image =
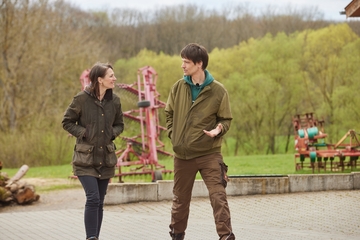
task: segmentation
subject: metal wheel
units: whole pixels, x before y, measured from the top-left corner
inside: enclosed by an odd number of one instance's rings
[[[150,101],[149,101],[143,100],[145,101],[139,101],[137,104],[139,108],[145,108],[150,106]]]
[[[161,170],[158,170],[154,171],[154,176],[153,174],[154,180],[153,178],[152,182],[156,182],[158,180],[162,180],[163,179],[162,176],[162,171]]]

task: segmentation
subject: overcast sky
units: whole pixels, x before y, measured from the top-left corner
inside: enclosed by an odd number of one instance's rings
[[[220,10],[223,6],[227,6],[233,4],[249,4],[249,6],[253,7],[259,12],[260,12],[269,6],[276,8],[282,8],[285,6],[289,6],[293,9],[298,9],[300,10],[304,8],[308,9],[316,6],[318,11],[324,14],[324,18],[327,20],[346,21],[347,20],[345,15],[340,15],[339,12],[344,10],[344,9],[352,0],[297,0],[299,1],[291,0],[255,0],[251,1],[241,0],[198,0],[194,1],[190,0],[65,0],[85,10],[105,10],[115,8],[132,8],[142,10],[149,10],[165,6],[169,6],[183,4],[194,4],[211,9],[215,8]]]

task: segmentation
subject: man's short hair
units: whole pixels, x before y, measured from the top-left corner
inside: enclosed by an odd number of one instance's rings
[[[206,48],[196,43],[191,43],[187,45],[182,49],[180,54],[182,58],[188,59],[194,62],[194,64],[201,62],[202,62],[202,69],[205,70],[208,64],[208,54]]]

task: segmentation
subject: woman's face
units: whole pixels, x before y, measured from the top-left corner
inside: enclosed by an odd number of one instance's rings
[[[101,87],[105,89],[113,89],[115,86],[116,76],[115,78],[114,71],[110,68],[108,68],[104,77],[104,78],[99,77],[98,80]]]

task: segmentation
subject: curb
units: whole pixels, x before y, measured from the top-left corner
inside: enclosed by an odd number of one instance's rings
[[[293,175],[275,175],[229,176],[229,181],[226,189],[228,196],[235,196],[263,194],[280,194],[300,192],[332,191],[335,190],[360,190],[360,172],[353,172],[349,174],[315,174]],[[112,205],[126,203],[149,201],[156,201],[171,200],[173,196],[172,192],[173,180],[160,180],[153,183],[110,183],[108,187],[107,194],[105,200],[105,205]],[[192,197],[208,197],[208,192],[203,180],[195,180],[192,195]]]

